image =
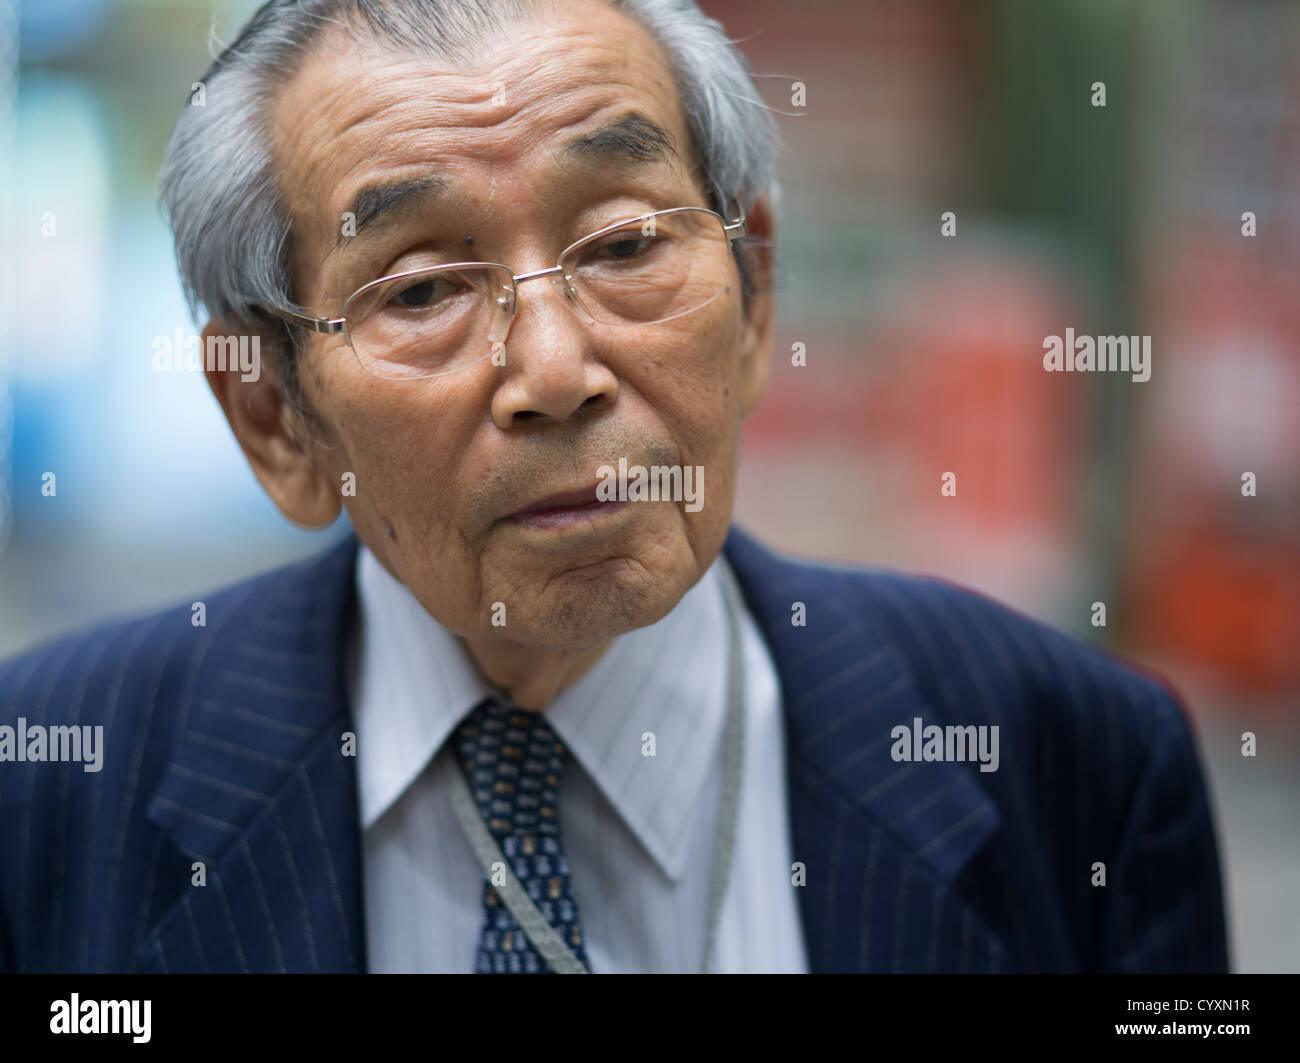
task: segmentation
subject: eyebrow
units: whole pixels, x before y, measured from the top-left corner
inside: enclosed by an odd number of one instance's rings
[[[562,155],[592,167],[639,166],[648,163],[669,163],[680,159],[667,130],[633,111],[601,127],[572,139],[561,150]],[[363,187],[356,195],[350,209],[353,219],[353,233],[345,236],[341,227],[333,251],[353,242],[363,234],[373,236],[400,223],[402,218],[428,206],[429,202],[450,191],[450,182],[444,176],[431,174],[418,177],[382,181]]]
[[[670,134],[660,126],[633,111],[598,129],[571,140],[562,151],[564,155],[591,163],[608,165],[621,163],[670,162],[679,159]]]
[[[397,224],[402,217],[416,211],[449,190],[450,185],[447,179],[439,175],[425,175],[418,177],[382,181],[364,187],[357,193],[349,210],[353,217],[353,235],[345,235],[341,228],[335,244],[335,250],[360,236],[364,230],[369,230],[368,236]]]

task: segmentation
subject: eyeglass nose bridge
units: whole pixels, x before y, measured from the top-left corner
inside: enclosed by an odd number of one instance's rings
[[[498,305],[505,314],[504,325],[499,330],[499,334],[493,337],[494,342],[505,342],[518,311],[518,285],[531,280],[550,278],[553,285],[563,301],[576,316],[586,324],[593,324],[594,320],[582,305],[564,272],[562,265],[557,265],[512,276],[512,282],[510,290],[498,299]]]

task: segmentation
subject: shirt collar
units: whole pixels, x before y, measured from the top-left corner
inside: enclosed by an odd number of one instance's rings
[[[700,809],[702,792],[717,756],[725,714],[727,651],[727,622],[718,565],[727,563],[721,556],[663,620],[617,637],[591,670],[557,697],[546,716],[572,755],[665,875],[676,882],[683,875]],[[418,777],[465,715],[494,689],[478,673],[458,638],[436,621],[362,543],[358,551],[356,574],[360,612],[352,687],[357,743],[359,804],[363,829],[369,829]]]
[[[456,637],[430,616],[408,589],[388,572],[365,545],[359,545],[356,566],[359,612],[352,699],[357,737],[358,799],[363,830],[372,826],[422,772],[463,717],[494,690],[476,670]]]

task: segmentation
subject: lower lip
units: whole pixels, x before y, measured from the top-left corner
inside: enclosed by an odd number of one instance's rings
[[[594,523],[621,511],[629,503],[616,501],[609,502],[595,502],[589,505],[532,511],[510,517],[511,523],[527,529],[546,531],[561,530]]]

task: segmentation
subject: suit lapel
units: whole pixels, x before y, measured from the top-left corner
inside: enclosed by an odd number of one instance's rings
[[[343,736],[350,728],[342,654],[352,599],[356,540],[351,536],[323,558],[275,572],[256,582],[233,607],[213,611],[207,644],[178,711],[186,714],[184,734],[145,812],[185,857],[164,853],[158,874],[191,877],[192,861],[205,864],[206,885],[192,885],[144,938],[135,960],[140,971],[362,971],[365,967],[359,818],[357,813],[354,757],[342,755]]]
[[[999,825],[998,813],[967,764],[949,762],[895,763],[890,756],[892,728],[921,716],[928,724],[944,717],[920,695],[902,654],[871,621],[863,581],[837,574],[830,568],[782,561],[734,527],[725,547],[749,607],[766,638],[780,677],[784,702],[794,859],[804,864],[805,882],[798,892],[808,954],[813,971],[945,971],[1005,969],[1007,951],[953,888],[953,881]],[[806,627],[791,624],[794,602],[806,605]]]

